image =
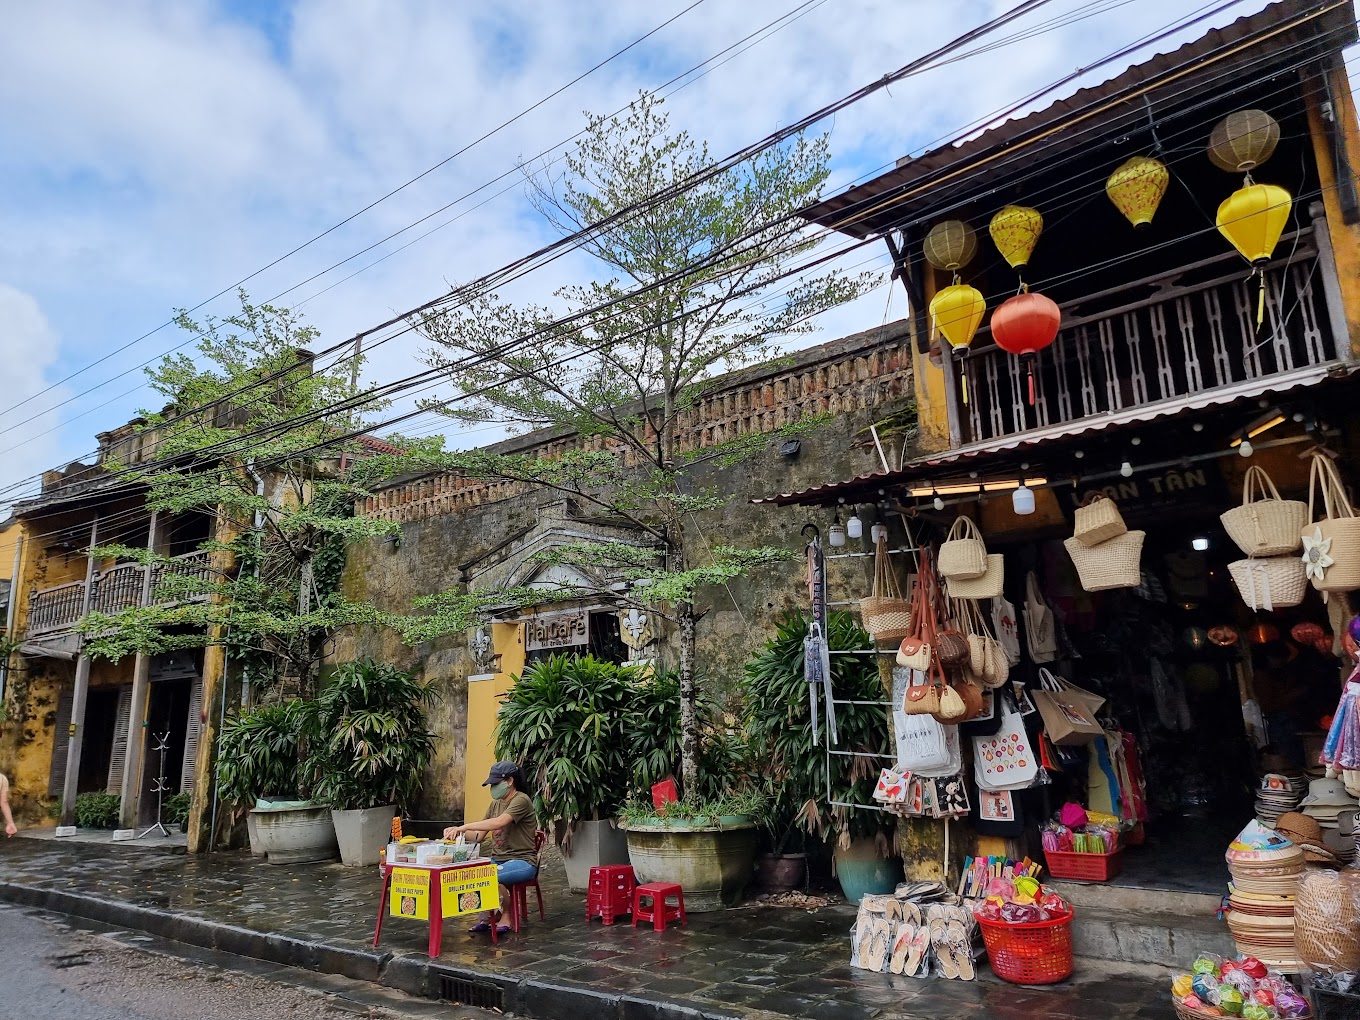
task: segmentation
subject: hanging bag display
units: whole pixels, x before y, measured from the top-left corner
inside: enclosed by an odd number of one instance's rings
[[[1026,642],[1030,658],[1036,665],[1053,661],[1057,656],[1056,621],[1040,590],[1036,573],[1030,570],[1026,579],[1026,596],[1023,608]]]
[[[996,596],[991,603],[991,615],[993,631],[1010,666],[1018,665],[1022,657],[1019,636],[1018,616],[1014,605],[1002,596]]]
[[[1277,609],[1297,606],[1302,602],[1307,590],[1307,576],[1303,561],[1296,554],[1237,560],[1228,564],[1229,572],[1243,600],[1250,609],[1272,612]]]
[[[1040,669],[1039,674],[1041,686],[1030,693],[1043,719],[1045,731],[1055,745],[1073,745],[1086,744],[1103,735],[1103,729],[1094,716],[1104,699],[1067,683],[1046,669]]]
[[[987,570],[987,552],[983,539],[975,523],[967,516],[960,516],[954,521],[946,540],[941,546],[938,555],[938,569],[940,576],[948,580],[958,579],[965,580],[981,577]]]
[[[998,693],[996,699],[1000,725],[993,735],[977,737],[973,740],[975,778],[980,789],[991,791],[1015,790],[1030,787],[1038,777],[1039,756],[1025,728],[1021,715],[1008,698]]]
[[[1144,531],[1129,531],[1094,546],[1088,546],[1076,537],[1064,540],[1064,545],[1077,569],[1082,588],[1089,593],[1122,588],[1138,588],[1141,580],[1140,565],[1142,548],[1145,535]]]
[[[870,596],[860,601],[862,624],[876,641],[887,642],[900,641],[911,634],[911,602],[903,596],[887,545],[886,528],[879,532],[875,543],[873,583]]]
[[[960,692],[953,686],[941,683],[938,700],[938,707],[933,714],[936,719],[942,723],[957,723],[967,718],[968,706]]]
[[[1220,518],[1225,530],[1247,557],[1278,556],[1298,550],[1301,535],[1311,518],[1307,504],[1297,500],[1283,500],[1270,477],[1261,467],[1249,466],[1244,479],[1242,504],[1223,513]]]
[[[983,574],[974,578],[952,578],[947,581],[949,593],[952,597],[959,599],[976,600],[996,598],[1001,594],[1004,584],[1004,555],[997,553],[989,553],[986,557],[986,568]]]
[[[911,616],[912,620],[912,632],[902,640],[896,658],[897,665],[924,672],[929,670],[934,658],[935,620],[930,595],[933,575],[928,554],[923,554],[912,594]]]
[[[1128,530],[1114,501],[1102,493],[1095,493],[1076,510],[1073,539],[1083,546],[1094,547],[1124,534]]]
[[[1312,521],[1317,508],[1324,511],[1324,519],[1305,525],[1302,531],[1303,550],[1302,559],[1306,573],[1314,588],[1324,592],[1346,592],[1360,588],[1360,520],[1350,502],[1335,466],[1325,453],[1315,452],[1311,463],[1308,510],[1308,520]],[[1316,497],[1321,489],[1320,508]]]

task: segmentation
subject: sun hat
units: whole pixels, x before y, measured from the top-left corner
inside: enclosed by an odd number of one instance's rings
[[[1292,811],[1281,815],[1275,824],[1274,829],[1296,844],[1317,846],[1323,845],[1323,829],[1316,819],[1299,812]]]
[[[1309,785],[1309,793],[1301,802],[1301,806],[1308,807],[1312,806],[1345,808],[1356,806],[1356,799],[1349,794],[1344,784],[1340,780],[1323,778],[1314,780]]]

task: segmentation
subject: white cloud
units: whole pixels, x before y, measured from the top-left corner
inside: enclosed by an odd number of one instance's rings
[[[5,283],[0,283],[0,362],[4,367],[3,399],[9,403],[16,403],[44,388],[47,373],[55,364],[59,355],[59,338],[34,297]],[[0,436],[0,446],[11,448],[0,463],[0,481],[5,484],[57,465],[58,445],[55,436],[38,436],[50,426],[50,418],[40,418]],[[0,507],[21,494],[16,490],[0,494]],[[29,405],[21,410],[27,418],[39,405]],[[6,510],[0,510],[0,518],[7,516]]]

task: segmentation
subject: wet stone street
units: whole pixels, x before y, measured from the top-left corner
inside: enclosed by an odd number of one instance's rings
[[[604,1015],[632,1015],[617,1002],[686,1007],[692,1016],[780,1015],[835,1020],[899,1017],[943,1020],[1105,1017],[1168,1019],[1173,1016],[1166,983],[1154,970],[1110,972],[1101,963],[1078,961],[1075,979],[1049,988],[1023,988],[1001,983],[982,965],[975,983],[871,974],[849,967],[851,908],[843,904],[815,911],[757,906],[690,916],[689,926],[658,933],[648,928],[585,922],[583,897],[567,892],[559,865],[545,867],[546,921],[534,914],[524,932],[505,936],[498,947],[460,927],[446,927],[442,956],[433,962],[425,955],[426,929],[421,923],[387,919],[379,949],[370,947],[380,887],[376,869],[347,869],[335,864],[274,867],[239,853],[196,857],[139,847],[67,843],[19,838],[0,845],[0,898],[73,913],[183,942],[436,994],[450,976],[502,991],[505,1011],[544,1017],[564,1016],[588,994]]]

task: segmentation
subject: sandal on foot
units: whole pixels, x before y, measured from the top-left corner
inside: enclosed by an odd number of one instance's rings
[[[491,932],[491,926],[489,922],[484,920],[472,925],[468,930],[470,934],[482,934]]]

